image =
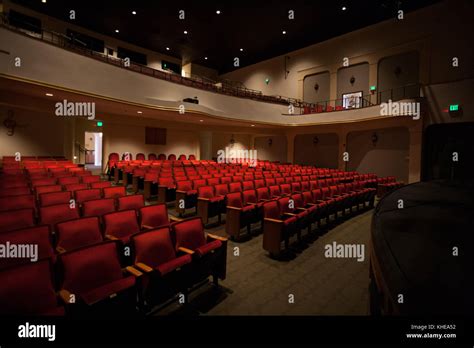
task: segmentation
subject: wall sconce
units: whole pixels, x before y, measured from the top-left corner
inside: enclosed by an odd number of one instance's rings
[[[319,89],[319,84],[316,83],[314,86],[314,89],[317,93]]]
[[[232,148],[234,146],[235,142],[234,136],[232,133],[231,140],[230,138],[229,142]]]
[[[7,118],[4,120],[3,124],[8,131],[7,130],[7,135],[9,136],[13,136],[15,132],[15,128],[17,127],[17,124],[15,120],[14,119],[14,112],[11,110],[9,110],[7,114]]]
[[[319,143],[319,139],[316,135],[314,138],[313,136],[313,145],[315,145],[315,146]]]
[[[272,138],[269,138],[268,141],[268,145],[271,146],[272,146],[273,142]]]
[[[350,81],[351,85],[353,85],[355,83],[356,79],[354,76],[351,76]]]
[[[378,137],[376,133],[374,132],[372,135],[371,140],[374,147],[375,147],[378,141]]]

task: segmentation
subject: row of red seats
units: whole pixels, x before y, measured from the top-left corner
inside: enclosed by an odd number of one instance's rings
[[[134,234],[130,239],[131,258],[124,262],[122,245],[116,241],[99,241],[100,236],[98,218],[89,218],[69,221],[59,225],[58,233],[68,233],[76,238],[87,235],[95,234],[98,242],[73,250],[54,254],[48,238],[48,227],[43,226],[11,232],[7,240],[17,243],[27,243],[36,242],[40,247],[40,261],[32,263],[17,262],[20,259],[10,259],[11,264],[0,270],[0,315],[63,315],[65,312],[72,315],[86,315],[99,314],[111,316],[127,316],[134,313],[137,306],[144,312],[148,307],[156,305],[180,293],[187,295],[188,291],[204,279],[212,276],[216,285],[219,278],[224,280],[226,273],[226,239],[205,233],[200,219],[192,219]],[[120,224],[120,218],[110,223]],[[0,234],[1,240],[6,237]]]
[[[178,157],[174,154],[170,154],[167,156],[162,153],[158,155],[154,153],[148,153],[148,160],[152,161],[157,160],[161,161],[164,160],[168,160],[173,161],[178,160],[180,161],[188,159],[189,160],[196,160],[196,156],[192,154],[188,156],[182,154]],[[108,159],[110,161],[119,161],[120,157],[118,153],[110,153]],[[139,161],[143,161],[147,159],[144,153],[137,153],[135,159]],[[122,160],[126,158],[133,161],[133,153],[127,152],[122,154]]]
[[[56,192],[41,195],[38,206],[33,195],[29,195],[6,197],[0,198],[0,231],[6,231],[35,225],[36,216],[40,224],[48,224],[54,231],[54,225],[60,222],[80,217],[102,216],[108,213],[130,209],[139,209],[145,205],[143,195],[135,195],[127,196],[124,187],[112,187],[103,189],[103,193],[98,189],[88,189],[75,191],[75,201],[71,201],[70,191]]]
[[[336,106],[334,107],[330,105],[322,106],[324,105],[317,105],[312,107],[306,106],[304,107],[303,112],[305,114],[309,114],[325,112],[340,111],[344,110],[344,107],[342,106]]]

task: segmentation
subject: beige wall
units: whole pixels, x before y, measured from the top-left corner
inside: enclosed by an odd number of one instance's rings
[[[380,176],[395,176],[399,181],[408,182],[408,176],[409,135],[408,129],[404,128],[386,128],[384,129],[379,129],[350,132],[347,136],[347,151],[349,154],[349,160],[347,163],[346,169],[350,171],[354,170],[363,173],[374,173]],[[372,142],[372,135],[376,133],[378,140],[375,146]]]
[[[68,120],[65,118],[56,117],[46,113],[39,113],[32,110],[16,109],[0,106],[0,119],[2,123],[0,125],[0,157],[7,156],[13,156],[16,152],[20,152],[22,156],[53,155],[60,156],[64,156],[64,136],[66,129]],[[7,134],[7,128],[3,125],[3,121],[7,118],[8,110],[14,111],[14,119],[17,124],[14,135],[9,137]]]
[[[237,134],[222,132],[212,132],[212,157],[217,159],[217,154],[219,150],[225,151],[225,148],[228,147],[230,152],[231,149],[235,151],[240,150],[249,150],[251,147],[251,136],[248,134]],[[229,140],[233,137],[235,141],[234,145],[232,147]]]
[[[287,161],[287,141],[286,137],[282,136],[266,136],[264,137],[256,137],[254,140],[255,148],[257,152],[258,159],[262,160],[277,161],[283,163]],[[272,141],[270,146],[269,139],[273,140]]]
[[[338,134],[334,133],[322,133],[318,134],[301,134],[296,136],[294,142],[294,162],[298,164],[313,165],[326,168],[338,168],[339,142]],[[314,139],[316,136],[318,140],[317,144],[314,143]]]

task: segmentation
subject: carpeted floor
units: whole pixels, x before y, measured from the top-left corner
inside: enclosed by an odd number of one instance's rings
[[[178,314],[237,315],[366,315],[368,307],[368,274],[369,270],[368,249],[370,226],[372,211],[366,211],[353,217],[318,235],[317,231],[303,246],[283,260],[272,259],[262,248],[262,235],[258,233],[258,225],[255,229],[256,235],[249,240],[237,243],[229,240],[228,251],[227,279],[219,283],[223,288],[217,291],[208,283],[190,295],[190,306],[184,310],[176,303],[158,312],[157,315]],[[363,244],[365,248],[365,260],[359,263],[356,259],[340,258],[326,258],[324,254],[326,244],[331,244],[335,241],[339,244]],[[206,229],[213,234],[225,235],[224,225]]]

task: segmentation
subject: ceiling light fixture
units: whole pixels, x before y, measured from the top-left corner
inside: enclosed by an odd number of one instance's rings
[[[200,120],[200,122],[204,122],[204,120]]]
[[[217,9],[216,14],[220,15],[218,14],[221,14],[221,12],[222,11],[218,10]]]
[[[243,52],[243,48],[240,48],[240,51]]]
[[[183,33],[186,35],[188,34],[188,31],[186,30],[185,29]]]
[[[44,95],[51,97],[54,95],[51,93],[47,93]]]
[[[342,7],[342,11],[344,11],[348,8],[345,6],[344,6]]]
[[[209,59],[207,58],[209,57],[204,57],[205,60]]]
[[[284,30],[282,32],[283,35],[286,35],[287,32]]]
[[[138,114],[142,114],[144,112],[140,111],[137,111]]]
[[[171,49],[168,47],[166,47],[166,50],[169,51]]]
[[[42,3],[46,3],[47,1],[46,0],[42,0]]]
[[[253,125],[252,123],[251,127],[255,127],[254,123]]]
[[[119,33],[119,30],[117,29],[114,31],[117,33]]]
[[[132,14],[135,15],[138,13],[136,11],[132,11]]]

